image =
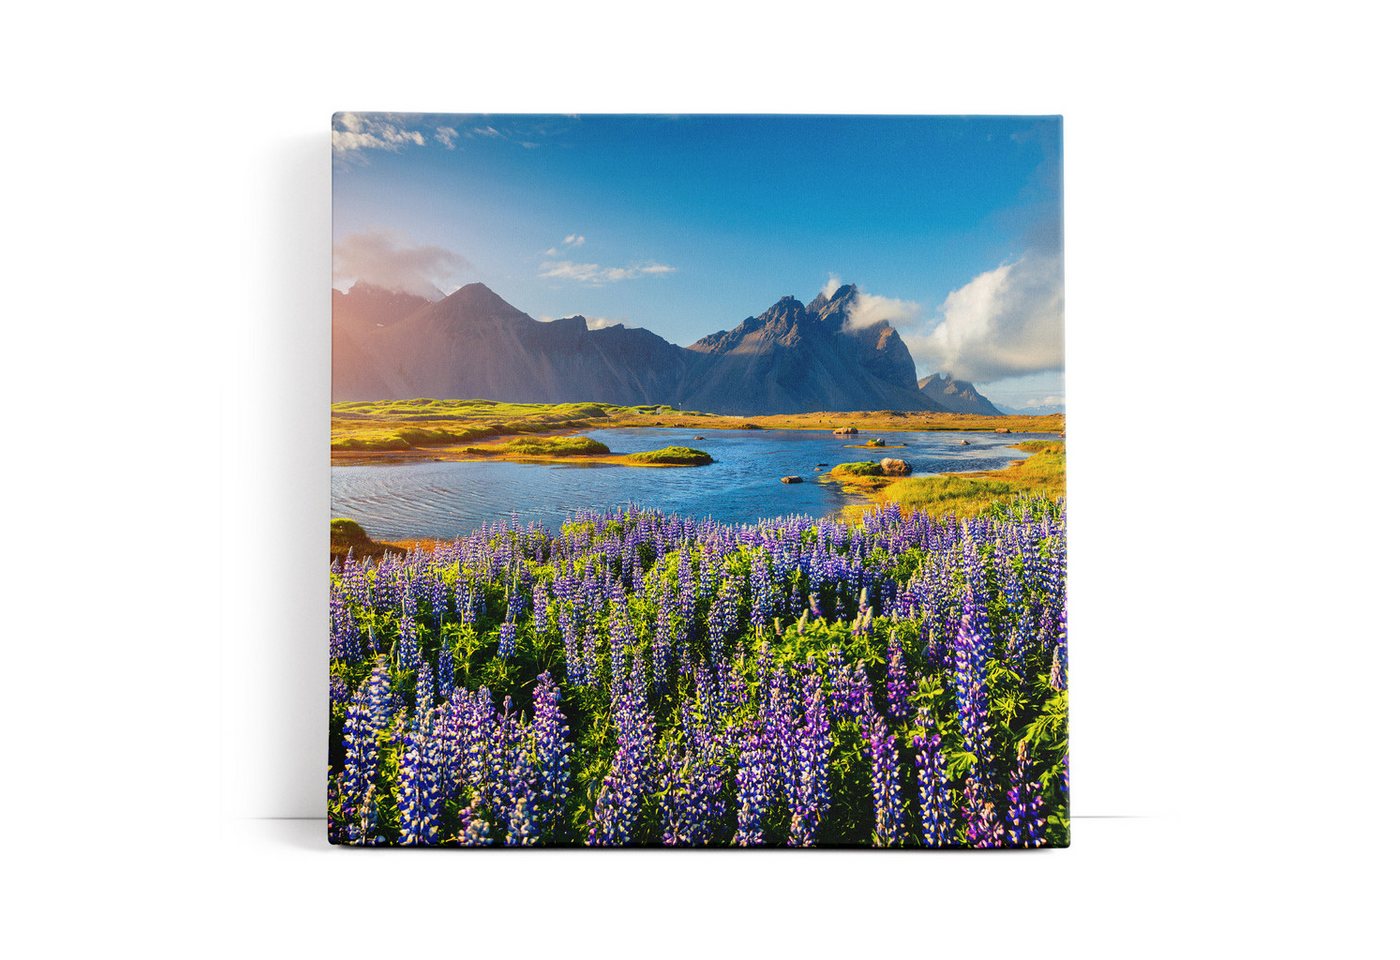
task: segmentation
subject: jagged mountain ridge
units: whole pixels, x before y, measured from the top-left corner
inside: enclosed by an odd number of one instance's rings
[[[512,306],[484,285],[474,282],[437,301],[357,284],[347,293],[333,292],[333,400],[355,400],[454,397],[523,402],[599,401],[623,404],[667,404],[679,408],[729,414],[756,414],[875,409],[940,410],[944,405],[919,390],[912,358],[898,333],[885,322],[850,330],[847,311],[859,292],[851,285],[804,305],[787,296],[759,315],[683,348],[644,329],[615,326],[591,331],[581,315],[542,323]]]
[[[978,392],[972,384],[966,381],[956,380],[944,374],[933,374],[918,381],[919,388],[927,396],[951,412],[1000,416],[1004,413]]]

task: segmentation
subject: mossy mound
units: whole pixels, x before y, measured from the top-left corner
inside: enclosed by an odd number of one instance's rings
[[[605,455],[611,452],[609,447],[597,440],[584,436],[570,436],[566,437],[547,437],[515,439],[502,444],[502,448],[510,452],[527,455],[553,455],[562,456]]]
[[[332,561],[338,558],[343,559],[352,551],[357,558],[378,558],[387,553],[405,553],[402,549],[374,541],[359,523],[349,518],[333,518],[330,523],[330,557]]]
[[[839,464],[832,468],[831,472],[833,476],[855,476],[859,477],[882,476],[883,472],[880,463],[873,461],[857,462]]]
[[[669,446],[656,450],[632,454],[627,458],[636,463],[660,465],[693,466],[709,465],[714,459],[706,452],[692,448],[680,446]]]

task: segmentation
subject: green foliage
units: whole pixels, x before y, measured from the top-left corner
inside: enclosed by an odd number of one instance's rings
[[[706,452],[683,446],[669,446],[656,450],[632,454],[627,458],[634,462],[643,464],[693,466],[709,465],[714,459]]]
[[[594,439],[583,436],[567,436],[563,437],[543,437],[531,439],[515,439],[502,444],[503,448],[513,453],[533,455],[567,456],[609,454],[610,450],[606,445]]]
[[[838,479],[844,476],[857,477],[865,477],[882,476],[883,472],[879,463],[874,461],[865,461],[839,464],[832,468],[831,474]]]
[[[954,677],[946,662],[930,658],[929,624],[901,617],[871,597],[874,617],[861,624],[851,599],[829,584],[819,588],[798,568],[777,583],[778,595],[815,597],[825,617],[805,612],[754,626],[747,594],[739,594],[737,620],[744,628],[727,640],[721,654],[751,695],[746,711],[724,720],[730,732],[751,712],[760,686],[759,657],[784,668],[813,667],[824,674],[834,651],[848,664],[862,664],[870,679],[879,709],[884,709],[890,642],[898,644],[915,684],[909,716],[890,720],[905,781],[901,788],[910,824],[917,819],[917,791],[913,776],[914,737],[926,732],[917,719],[919,708],[926,708],[956,792],[974,760],[965,750],[958,718]],[[530,703],[535,679],[543,670],[562,677],[566,660],[558,599],[550,599],[542,630],[530,615],[518,619],[515,656],[508,661],[497,655],[500,624],[506,615],[507,589],[498,581],[483,581],[485,610],[474,624],[450,615],[439,624],[424,604],[413,614],[423,661],[435,665],[444,648],[452,661],[454,683],[467,689],[490,688],[497,706],[507,695],[517,710]],[[1066,843],[1070,826],[1064,782],[1068,719],[1067,694],[1050,686],[1051,653],[1045,644],[1036,644],[1020,670],[1011,668],[1001,639],[997,640],[986,673],[994,756],[1003,779],[1021,742],[1045,791],[1049,842]],[[580,843],[617,747],[608,688],[608,626],[611,609],[585,611],[594,630],[600,685],[563,684],[561,701],[573,750],[565,822],[552,839],[561,843]],[[865,843],[874,829],[870,792],[870,758],[857,721],[842,718],[832,723],[831,809],[817,831],[821,845]],[[681,550],[673,549],[658,558],[646,552],[644,584],[627,597],[626,614],[637,638],[626,653],[652,663],[660,596],[676,593]],[[416,672],[397,666],[398,613],[355,608],[358,626],[388,656],[391,688],[399,704],[413,703]],[[661,747],[682,727],[682,703],[695,697],[695,678],[674,664],[661,686],[653,684],[649,695]],[[407,720],[402,709],[381,739],[376,805],[380,823],[390,830],[399,816],[391,800],[401,754],[396,738]],[[970,558],[973,577],[982,577],[991,636],[1003,639],[1012,633],[1012,612],[998,586],[989,545]],[[903,584],[921,575],[936,558],[916,548],[892,556],[877,548],[862,559],[867,569]],[[723,574],[737,584],[747,583],[755,563],[771,561],[766,549],[743,544],[724,557]],[[369,676],[371,662],[331,661],[331,675],[353,691]],[[343,765],[344,704],[331,712],[329,751],[332,770]],[[738,743],[725,761],[728,820],[716,834],[722,844],[733,836],[735,800],[732,785]],[[660,835],[658,794],[645,800],[639,834],[654,843]],[[1018,518],[1057,515],[1057,504],[1025,498],[1010,502]],[[620,578],[621,566],[601,554],[575,560],[577,575],[598,575],[605,565]],[[527,540],[542,534],[511,530],[498,536],[525,540],[516,556],[548,556]],[[969,571],[959,562],[944,587],[954,597],[962,595]],[[558,575],[548,562],[525,561],[523,571],[536,581]],[[780,842],[788,827],[781,806],[775,806],[766,830]],[[626,534],[622,521],[609,520],[599,539]],[[463,569],[444,564],[441,573],[450,588]],[[450,832],[458,826],[456,801],[443,815]],[[1026,587],[1037,601],[1049,599],[1043,587],[1029,580]],[[588,532],[583,521],[563,527],[562,536]],[[708,643],[695,635],[696,649],[708,655]],[[697,567],[698,548],[689,546],[692,569]],[[357,528],[352,520],[337,520],[343,530]],[[696,622],[704,623],[705,609],[697,609]],[[377,572],[367,573],[372,589]]]

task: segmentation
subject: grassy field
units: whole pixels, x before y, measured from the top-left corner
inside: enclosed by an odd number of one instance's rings
[[[681,411],[665,406],[622,406],[598,403],[533,404],[472,400],[419,399],[395,401],[358,401],[331,404],[331,454],[336,463],[522,456],[548,458],[596,455],[556,447],[531,454],[521,449],[505,450],[496,445],[480,445],[480,441],[574,435],[590,429],[621,427],[669,427],[699,430],[758,429],[832,430],[851,426],[861,433],[885,430],[924,430],[1034,432],[1063,432],[1064,415],[1037,417],[992,417],[960,414],[878,411],[737,417]]]
[[[878,463],[868,461],[836,465],[823,479],[841,484],[844,491],[862,494],[877,503],[895,503],[905,508],[923,510],[937,516],[949,514],[965,517],[984,513],[996,505],[1029,495],[1057,500],[1065,496],[1065,442],[1034,439],[1015,444],[1016,448],[1032,454],[1028,459],[1014,462],[1002,470],[899,478],[882,475]],[[845,508],[847,518],[856,519],[868,508],[868,503]]]

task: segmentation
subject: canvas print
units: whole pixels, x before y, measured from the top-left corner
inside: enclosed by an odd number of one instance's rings
[[[339,113],[332,119],[333,213],[328,829],[332,844],[472,847],[1035,848],[1069,844],[1061,123],[1058,117],[453,115]]]

